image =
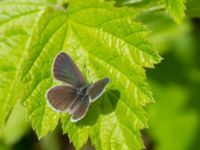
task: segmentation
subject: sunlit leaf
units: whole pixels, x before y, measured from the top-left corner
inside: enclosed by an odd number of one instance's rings
[[[4,129],[3,128],[5,121],[16,101],[18,91],[14,92],[16,84],[18,84],[16,78],[17,68],[20,61],[20,57],[22,56],[27,40],[31,32],[35,21],[42,7],[42,3],[35,3],[28,1],[23,0],[17,1],[4,0],[6,1],[0,1],[0,58],[0,101],[1,105],[0,114],[0,129]]]
[[[63,132],[68,134],[70,139],[78,150],[90,138],[96,149],[131,149],[143,149],[143,143],[141,139],[140,130],[147,127],[147,121],[146,114],[143,108],[147,104],[153,101],[153,97],[148,85],[145,81],[146,77],[144,67],[149,68],[153,68],[155,64],[159,62],[160,58],[148,40],[149,30],[141,23],[135,19],[135,10],[124,8],[117,8],[113,7],[113,3],[107,2],[95,2],[90,0],[87,2],[73,2],[66,9],[61,6],[44,4],[46,2],[38,3],[34,3],[30,1],[19,1],[18,3],[11,1],[2,1],[1,6],[8,5],[9,9],[5,9],[5,13],[1,13],[3,19],[2,23],[12,22],[10,34],[15,36],[23,34],[23,39],[16,37],[17,42],[10,42],[17,44],[12,46],[7,44],[11,38],[5,38],[7,34],[8,24],[3,29],[1,44],[5,45],[5,51],[1,51],[1,55],[6,57],[1,57],[1,72],[4,73],[6,78],[1,78],[1,93],[7,95],[1,95],[2,101],[4,105],[1,113],[2,125],[17,99],[20,100],[26,109],[28,118],[31,120],[33,128],[36,132],[39,138],[54,130],[60,118],[62,124]],[[81,69],[89,81],[93,82],[101,78],[106,76],[110,78],[111,82],[102,97],[91,105],[87,115],[82,120],[77,123],[70,122],[68,113],[59,114],[52,110],[46,102],[45,96],[47,89],[57,83],[53,81],[51,69],[54,58],[61,51],[66,51],[73,59]],[[13,63],[7,67],[7,59]],[[20,8],[24,5],[28,5],[24,9]],[[17,26],[19,31],[14,32]],[[34,12],[34,15],[27,14]],[[27,24],[27,29],[23,26]],[[13,7],[17,9],[12,11]],[[6,13],[12,13],[7,16]],[[18,43],[23,42],[23,44]]]
[[[94,81],[107,75],[112,80],[105,93],[96,103],[92,104],[85,118],[76,124],[69,122],[69,117],[66,113],[62,114],[62,123],[64,132],[68,133],[71,140],[78,149],[87,141],[89,136],[98,149],[140,149],[143,147],[140,136],[139,130],[147,126],[147,121],[145,113],[142,107],[148,103],[153,101],[152,95],[147,85],[144,81],[146,77],[143,67],[153,67],[153,64],[159,62],[160,58],[153,49],[147,38],[149,31],[141,23],[132,20],[134,16],[131,10],[119,9],[114,8],[112,3],[101,3],[92,2],[88,3],[75,3],[69,6],[67,11],[59,10],[55,10],[51,8],[46,9],[39,22],[33,34],[23,60],[20,76],[25,85],[25,90],[21,96],[24,104],[28,109],[28,114],[32,121],[33,127],[36,131],[39,137],[46,135],[51,130],[55,128],[59,115],[55,112],[46,104],[45,95],[47,89],[53,85],[51,73],[51,68],[54,58],[59,51],[64,50],[69,53],[90,81]]]

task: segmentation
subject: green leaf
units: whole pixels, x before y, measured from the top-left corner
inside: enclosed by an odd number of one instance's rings
[[[185,7],[186,0],[115,0],[119,6],[124,5],[133,7],[136,9],[137,9],[138,14],[140,15],[144,13],[152,12],[156,12],[167,9],[166,10],[173,19],[178,24],[182,23],[183,19],[184,19],[185,15],[186,6]],[[197,16],[198,12],[198,5],[194,6],[193,4],[197,4],[198,3],[197,1],[199,0],[188,0],[187,3],[187,8],[189,8],[189,11],[187,12],[186,13],[195,16]]]
[[[185,16],[185,12],[184,12],[186,7],[185,6],[185,0],[165,0],[165,2],[166,8],[168,12],[179,25],[183,20],[183,19]]]
[[[60,116],[64,133],[68,133],[70,139],[78,150],[87,141],[89,136],[97,149],[141,149],[143,146],[141,139],[140,130],[147,127],[147,121],[146,114],[142,107],[148,103],[152,102],[153,98],[148,86],[145,81],[146,77],[144,67],[148,67],[152,68],[154,64],[159,62],[160,58],[149,42],[147,37],[149,33],[148,29],[143,25],[135,20],[133,11],[130,9],[118,9],[113,7],[113,3],[90,2],[83,2],[70,4],[67,10],[59,9],[48,7],[44,10],[35,28],[23,58],[21,65],[19,76],[24,85],[24,90],[21,94],[21,100],[28,111],[28,115],[32,122],[33,127],[36,131],[39,137],[42,137],[55,128]],[[70,122],[69,117],[66,113],[60,115],[52,110],[46,103],[45,94],[48,89],[55,84],[51,75],[51,68],[55,55],[62,50],[66,51],[75,61],[87,77],[89,81],[95,81],[103,77],[107,76],[112,80],[103,96],[97,101],[91,105],[87,115],[82,120],[77,123]]]
[[[30,37],[30,42],[26,52],[23,58],[22,65],[19,75],[20,79],[24,84],[24,92],[21,93],[21,100],[27,109],[28,115],[32,122],[33,127],[36,131],[38,136],[41,137],[45,135],[56,127],[59,115],[46,105],[45,94],[47,89],[52,85],[51,70],[51,62],[50,58],[51,52],[54,52],[54,55],[60,50],[62,49],[63,40],[65,35],[65,31],[66,27],[62,25],[66,22],[66,17],[63,13],[59,12],[55,12],[53,8],[47,7],[43,12],[39,20],[31,38]],[[54,43],[58,38],[59,40],[57,44]],[[43,69],[39,68],[42,67]]]
[[[187,7],[187,11],[186,12],[187,16],[193,17],[198,18],[196,17],[200,18],[200,1],[198,0],[187,0],[186,7]]]
[[[15,87],[18,83],[16,79],[16,75],[19,62],[26,44],[27,39],[29,36],[33,27],[34,22],[37,16],[40,11],[42,4],[38,3],[34,3],[29,1],[14,1],[7,0],[3,1],[0,1],[0,58],[0,101],[1,105],[0,114],[0,130],[2,130],[4,126],[6,120],[12,108],[15,104],[17,97],[17,90],[15,93]]]
[[[44,136],[55,128],[60,117],[64,133],[68,133],[70,139],[78,150],[87,141],[89,137],[97,149],[141,149],[143,146],[140,136],[140,130],[147,127],[147,119],[143,107],[154,100],[148,86],[145,81],[146,77],[144,67],[152,68],[154,64],[159,62],[160,58],[151,45],[148,40],[149,31],[144,25],[136,21],[134,17],[135,12],[131,9],[118,9],[113,7],[113,3],[87,2],[81,2],[70,4],[67,11],[61,7],[54,7],[51,3],[50,7],[45,1],[35,2],[22,0],[18,1],[0,1],[1,12],[0,23],[1,34],[0,41],[2,51],[0,51],[0,71],[1,75],[0,82],[0,101],[2,105],[0,112],[0,127],[2,128],[12,108],[19,98],[27,110],[28,117],[32,122],[33,129],[35,130],[39,138]],[[62,50],[67,51],[76,62],[83,72],[91,82],[107,76],[112,80],[103,96],[99,100],[92,104],[85,118],[75,124],[69,121],[69,116],[65,113],[59,114],[52,110],[46,103],[45,94],[48,88],[55,84],[51,75],[51,68],[55,55]]]

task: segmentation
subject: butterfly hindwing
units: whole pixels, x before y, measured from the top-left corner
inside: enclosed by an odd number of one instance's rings
[[[76,87],[83,87],[81,86],[85,85],[85,80],[82,74],[76,65],[70,57],[69,55],[64,52],[61,52],[56,56],[53,67],[53,74],[55,79],[59,80],[72,85]]]
[[[102,79],[97,81],[93,84],[91,85],[88,91],[88,95],[90,96],[91,102],[95,101],[96,99],[102,95],[104,90],[106,86],[109,82],[109,78],[104,78]]]
[[[71,120],[72,122],[76,122],[84,117],[88,109],[90,104],[89,97],[90,96],[83,96],[85,97],[81,97],[74,106],[73,108],[73,105],[70,111],[71,111]]]
[[[53,108],[57,111],[62,111],[60,112],[67,111],[68,111],[72,105],[76,100],[77,96],[77,92],[76,88],[69,86],[65,85],[61,85],[59,86],[55,86],[51,88],[47,91],[46,97],[48,102],[52,108]]]

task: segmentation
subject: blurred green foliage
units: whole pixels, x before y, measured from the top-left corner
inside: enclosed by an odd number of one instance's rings
[[[161,55],[164,59],[161,64],[156,66],[156,70],[147,72],[150,84],[155,95],[156,103],[149,106],[148,110],[149,118],[149,129],[146,131],[153,145],[153,149],[158,150],[196,150],[200,149],[199,143],[200,135],[200,94],[199,96],[200,88],[200,42],[200,19],[196,18],[192,19],[187,17],[182,25],[178,26],[167,16],[162,13],[154,12],[152,13],[144,14],[141,18],[149,27],[152,31],[152,36],[151,34],[152,41],[157,47]]]

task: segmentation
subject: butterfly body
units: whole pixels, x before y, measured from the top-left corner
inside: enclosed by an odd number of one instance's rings
[[[67,85],[61,85],[55,86],[51,88],[47,91],[46,98],[50,106],[55,110],[59,112],[68,112],[71,116],[71,122],[75,122],[83,118],[85,115],[89,107],[91,101],[92,102],[93,102],[101,96],[106,86],[109,82],[109,78],[104,78],[95,82],[92,84],[88,84],[76,65],[72,60],[69,55],[63,52],[60,52],[56,57],[54,61],[53,70],[53,74],[54,78],[65,83],[67,83]]]
[[[77,94],[82,97],[86,96],[87,94],[88,96],[88,90],[90,85],[87,85],[83,87],[79,89],[78,88]]]

